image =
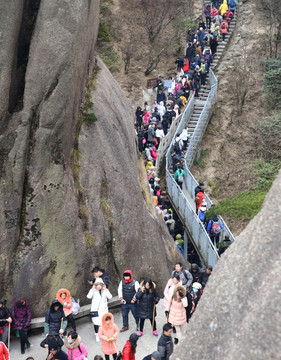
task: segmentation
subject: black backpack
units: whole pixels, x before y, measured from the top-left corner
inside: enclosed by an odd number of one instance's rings
[[[179,142],[177,140],[174,145],[174,150],[175,152],[179,152],[180,150]]]

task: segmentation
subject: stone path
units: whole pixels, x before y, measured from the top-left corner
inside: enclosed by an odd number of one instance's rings
[[[12,337],[10,355],[12,360],[24,360],[29,356],[33,356],[35,360],[45,360],[47,355],[47,351],[40,347],[40,343],[44,338],[43,334],[43,329],[41,329],[36,332],[38,333],[28,337],[32,345],[32,347],[23,355],[20,354],[20,343],[18,338]],[[78,334],[80,335],[84,344],[89,352],[88,357],[89,360],[93,360],[95,355],[103,355],[101,351],[101,343],[96,343],[94,332],[94,328],[90,317],[88,316],[76,321]],[[144,334],[139,340],[136,355],[136,360],[142,360],[146,355],[150,354],[157,349],[157,344],[159,337],[157,338],[152,335],[151,325],[149,320],[146,320],[144,327]],[[129,337],[131,333],[136,332],[134,319],[130,312],[129,317],[129,330],[119,334],[117,341],[118,347],[121,351],[126,341]],[[166,320],[163,307],[163,301],[162,298],[157,306],[157,318],[156,316],[157,329],[160,337],[162,330],[162,328]],[[114,313],[114,319],[119,329],[122,327],[122,320],[121,311]],[[72,328],[67,328],[69,332]],[[65,352],[65,347],[62,348]],[[185,328],[188,327],[186,323]]]

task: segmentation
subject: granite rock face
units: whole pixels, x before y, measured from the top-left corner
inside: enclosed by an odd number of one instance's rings
[[[249,224],[227,251],[223,254],[214,271],[208,283],[195,313],[190,322],[185,339],[174,354],[173,359],[239,359],[243,360],[280,359],[281,327],[281,278],[279,271],[281,264],[281,249],[280,218],[281,206],[279,200],[281,193],[281,172],[279,174],[266,198],[261,211]]]
[[[110,269],[112,274],[115,270],[118,280],[125,269],[130,268],[138,280],[149,277],[153,279],[162,291],[169,277],[175,259],[180,257],[168,232],[164,223],[155,213],[153,205],[144,200],[144,195],[141,190],[141,171],[140,167],[144,165],[141,158],[138,166],[135,133],[132,124],[134,117],[129,104],[119,86],[101,60],[97,62],[98,72],[96,89],[93,93],[92,98],[94,105],[93,109],[98,121],[92,125],[83,124],[79,139],[79,149],[82,153],[81,168],[81,184],[87,194],[87,202],[90,214],[89,223],[89,231],[94,234],[95,240],[96,258],[100,257],[104,259],[106,268]]]
[[[81,185],[86,188],[82,205],[78,195],[71,164],[77,120],[82,97],[89,74],[95,65],[94,49],[98,31],[99,1],[64,0],[59,2],[43,0],[16,1],[0,3],[0,42],[1,83],[0,88],[0,201],[2,210],[0,214],[1,241],[0,268],[1,275],[0,290],[1,297],[8,300],[8,307],[15,296],[24,296],[28,298],[34,316],[43,314],[60,287],[69,288],[74,296],[85,302],[91,267],[98,263],[108,269],[112,278],[118,276],[127,265],[140,276],[151,276],[160,271],[159,286],[163,286],[176,255],[176,249],[163,224],[149,209],[144,200],[139,183],[139,169],[132,123],[133,118],[122,92],[105,68],[100,72],[106,83],[97,82],[107,93],[96,90],[95,111],[99,121],[95,124],[83,126],[79,141],[81,154]],[[81,214],[81,205],[88,217],[88,240]],[[112,99],[116,102],[117,108],[113,106]],[[158,258],[153,257],[157,250]],[[115,285],[111,290],[116,293]]]

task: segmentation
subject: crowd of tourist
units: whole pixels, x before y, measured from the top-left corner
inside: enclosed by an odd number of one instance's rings
[[[151,192],[157,211],[163,218],[180,251],[184,252],[184,233],[182,225],[165,193],[161,191],[160,180],[156,175],[157,149],[171,127],[174,119],[182,112],[192,92],[199,98],[200,87],[207,87],[207,77],[211,64],[216,53],[220,36],[223,43],[236,9],[236,0],[212,0],[212,6],[208,4],[204,10],[205,21],[200,18],[197,30],[189,30],[185,57],[176,59],[177,74],[166,82],[159,76],[156,88],[157,98],[151,107],[146,101],[142,107],[136,109],[135,128],[138,139],[138,148],[143,155]],[[114,322],[114,316],[108,310],[108,300],[112,298],[109,288],[110,281],[107,271],[95,266],[93,280],[89,282],[90,287],[87,297],[91,302],[91,316],[96,342],[101,342],[101,350],[107,360],[112,356],[114,359],[135,360],[138,339],[143,335],[145,320],[150,320],[153,336],[158,337],[156,317],[156,308],[161,296],[157,291],[155,279],[142,279],[140,283],[134,279],[131,270],[125,270],[118,288],[118,294],[121,304],[123,326],[120,330]],[[168,280],[163,295],[163,308],[167,321],[164,326],[156,349],[151,349],[151,354],[147,355],[143,360],[168,360],[173,351],[174,345],[182,341],[182,327],[192,317],[213,269],[210,265],[205,269],[199,267],[200,261],[195,249],[191,247],[189,257],[192,264],[190,269],[183,269],[182,263],[177,263]],[[48,349],[47,360],[83,360],[87,358],[88,352],[76,330],[76,326],[73,314],[77,313],[79,307],[67,289],[60,289],[45,315],[44,331],[46,336],[39,346]],[[10,360],[9,345],[11,328],[20,341],[22,355],[31,345],[28,339],[28,333],[30,329],[31,315],[27,299],[18,296],[11,310],[0,300],[0,360]],[[220,241],[222,224],[217,216],[206,220],[207,205],[204,193],[204,183],[200,182],[195,191],[195,206],[199,221],[203,222],[210,237],[221,255],[231,243],[228,235]],[[187,126],[182,132],[176,135],[172,157],[172,165],[176,182],[181,189],[185,175],[183,160],[191,135]],[[137,331],[131,334],[123,347],[122,356],[117,345],[118,333],[129,330],[128,313],[132,312]],[[96,355],[94,360],[103,360],[102,355]],[[67,325],[71,325],[71,331],[67,332]],[[35,360],[32,356],[25,360]]]
[[[108,288],[110,281],[106,271],[96,266],[93,270],[94,278],[89,284],[90,289],[86,297],[91,300],[91,309],[90,313],[97,344],[101,341],[101,350],[107,360],[112,356],[114,360],[118,359],[119,351],[117,343],[119,332],[129,331],[129,323],[128,318],[130,311],[135,321],[136,331],[131,334],[123,347],[122,354],[122,360],[135,360],[138,339],[143,335],[145,319],[150,320],[153,336],[158,337],[158,333],[156,320],[157,314],[156,308],[160,298],[155,282],[148,278],[144,279],[140,282],[133,278],[132,270],[125,270],[118,287],[118,296],[120,300],[123,326],[120,330],[114,322],[114,315],[108,311],[108,301],[112,296]],[[196,308],[212,270],[211,266],[201,270],[197,264],[192,264],[190,270],[184,268],[179,261],[173,270],[162,295],[164,299],[162,309],[157,311],[164,311],[167,320],[162,330],[157,347],[149,356],[155,359],[168,359],[168,355],[172,353],[174,345],[179,343],[182,338],[182,328],[184,324],[188,323]],[[48,351],[47,360],[82,360],[87,358],[88,351],[76,330],[76,326],[73,316],[77,309],[77,304],[67,289],[60,289],[45,315],[44,331],[46,336],[40,345]],[[14,330],[19,333],[22,355],[31,345],[27,336],[31,321],[31,313],[26,298],[17,298],[11,311],[0,301],[0,311],[2,336],[1,349],[5,360],[9,359],[8,345],[11,323]],[[71,330],[67,332],[67,326],[71,326]],[[30,356],[27,360],[33,360]],[[174,338],[171,337],[174,332]]]

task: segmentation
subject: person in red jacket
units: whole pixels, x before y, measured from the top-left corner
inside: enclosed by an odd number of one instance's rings
[[[127,341],[124,346],[122,353],[122,360],[135,360],[136,347],[137,347],[138,336],[136,333],[132,333]]]
[[[195,199],[196,209],[196,214],[198,215],[199,208],[202,206],[203,202],[203,201],[205,198],[204,190],[202,188],[196,195]]]
[[[228,25],[229,27],[227,20],[225,19],[221,22],[220,27],[220,33],[221,33],[223,37],[222,41],[224,42],[225,41],[225,37],[228,31]]]
[[[1,342],[0,343],[0,360],[10,360],[9,352],[7,347],[6,347],[5,343]]]

